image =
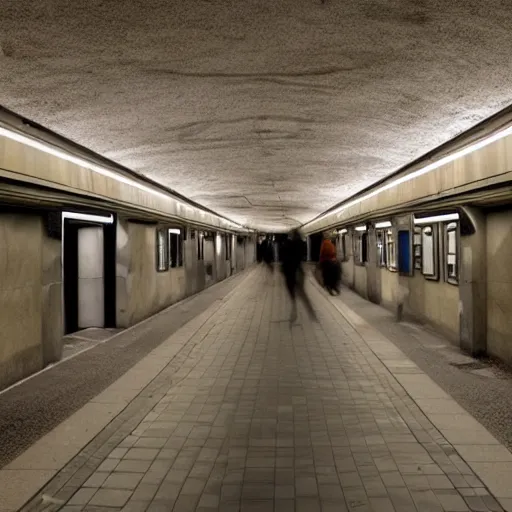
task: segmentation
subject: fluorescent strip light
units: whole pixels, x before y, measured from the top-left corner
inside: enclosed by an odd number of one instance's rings
[[[107,216],[102,216],[89,214],[85,214],[73,212],[62,212],[62,219],[68,218],[69,219],[81,220],[86,221],[102,223],[107,224],[112,224],[114,221],[113,215]]]
[[[343,228],[344,229],[340,229],[338,232],[338,234],[345,234],[349,231],[347,229]]]
[[[180,229],[176,229],[172,228],[168,230],[169,233],[174,234],[179,234],[177,235],[181,234],[181,230]]]
[[[204,217],[207,213],[191,206],[165,193],[118,173],[102,167],[41,142],[5,128],[0,127],[0,135],[43,152],[57,157],[77,165],[88,169],[96,173],[162,198],[167,200],[171,199],[177,202],[179,206],[184,207],[186,211],[196,211]],[[238,224],[210,213],[213,216],[232,227],[243,227]]]
[[[421,218],[414,218],[414,224],[424,224],[442,222],[459,220],[459,214],[457,213],[453,213],[455,214],[450,214],[433,216],[429,217]]]
[[[355,230],[360,232],[365,231],[367,230],[366,226],[357,226],[356,225]]]
[[[379,222],[375,224],[375,227],[378,229],[383,228],[387,228],[392,227],[392,223],[389,221],[382,221],[384,222]]]
[[[442,166],[452,162],[512,134],[512,126],[509,127],[493,134],[479,141],[440,159],[419,169],[401,177],[366,194],[345,204],[315,220],[308,222],[304,226],[317,222],[331,215],[334,215],[359,203],[377,195],[396,186],[414,179],[437,169]]]

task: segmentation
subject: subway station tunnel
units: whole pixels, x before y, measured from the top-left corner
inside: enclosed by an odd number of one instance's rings
[[[41,0],[0,0],[0,512],[320,511],[397,512],[512,511],[512,241],[512,104],[511,89],[512,7],[507,1],[331,0],[145,2]],[[313,305],[313,316],[299,299],[296,319],[281,269],[290,231],[298,227],[303,237],[304,290]],[[332,238],[341,270],[341,293],[327,294],[317,271],[323,239]],[[271,240],[271,264],[263,264],[262,246]]]

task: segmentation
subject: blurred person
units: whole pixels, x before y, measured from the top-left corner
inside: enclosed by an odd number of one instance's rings
[[[310,317],[313,321],[317,321],[316,315],[309,298],[306,293],[304,288],[305,274],[302,264],[305,248],[300,231],[296,229],[291,232],[282,249],[282,271],[284,275],[286,286],[292,301],[292,309],[290,319],[291,324],[297,319],[297,295],[301,298],[307,310]]]
[[[262,250],[263,254],[262,253],[264,263],[265,263],[271,272],[273,272],[274,254],[274,243],[271,238],[267,237],[263,243],[264,243]]]
[[[320,266],[322,274],[323,284],[327,291],[332,295],[340,293],[341,270],[336,255],[336,248],[331,239],[331,233],[324,233],[324,239],[321,246],[320,253]]]

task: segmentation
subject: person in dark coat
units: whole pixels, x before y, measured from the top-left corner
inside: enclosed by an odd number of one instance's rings
[[[263,260],[269,268],[273,271],[274,253],[274,245],[272,240],[268,238],[264,241],[263,252]]]
[[[295,229],[290,234],[288,240],[283,244],[282,265],[282,270],[285,280],[286,286],[292,301],[292,309],[290,318],[290,322],[294,322],[297,317],[297,295],[301,298],[306,308],[311,319],[315,321],[317,320],[316,314],[306,293],[304,287],[305,276],[302,262],[304,257],[305,247],[299,230]]]

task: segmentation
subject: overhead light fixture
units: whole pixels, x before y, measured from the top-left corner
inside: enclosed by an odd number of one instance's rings
[[[177,235],[181,234],[181,230],[179,229],[171,228],[167,230],[169,231],[168,232],[172,234],[179,234]]]
[[[378,229],[383,228],[387,228],[392,227],[392,223],[389,221],[383,221],[375,224],[375,227]]]
[[[363,225],[361,226],[357,226],[356,225],[355,230],[359,232],[363,232],[367,230],[367,227]]]
[[[480,140],[468,146],[427,165],[419,169],[394,180],[360,197],[343,204],[318,218],[307,223],[303,227],[316,222],[327,217],[338,213],[375,196],[385,191],[393,188],[401,184],[433,171],[444,165],[452,162],[499,140],[512,134],[512,125],[506,128]]]
[[[349,231],[345,228],[341,229],[338,232],[338,234],[345,234]]]
[[[188,212],[195,211],[205,218],[206,212],[190,205],[170,195],[114,171],[105,168],[56,148],[50,145],[8,129],[0,127],[0,135],[43,152],[57,157],[79,166],[86,168],[96,173],[162,198],[167,200],[171,199]],[[208,212],[211,215],[215,217],[225,224],[234,228],[242,228],[243,226],[229,220]]]
[[[459,220],[459,213],[452,213],[454,214],[449,214],[433,216],[429,217],[418,218],[414,217],[414,224],[424,224],[442,222],[454,221]]]
[[[114,221],[113,215],[107,216],[102,216],[90,214],[85,214],[73,212],[62,212],[62,218],[63,220],[67,218],[70,219],[108,224],[112,224]]]

